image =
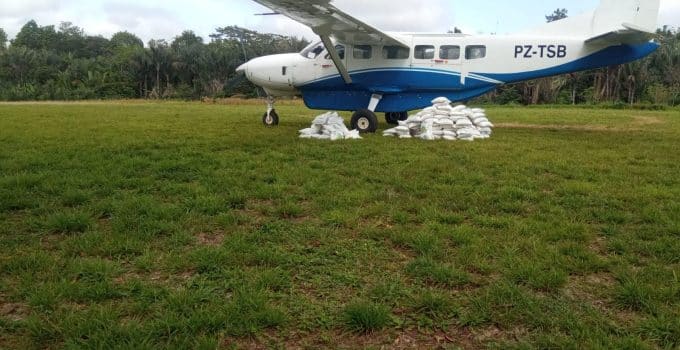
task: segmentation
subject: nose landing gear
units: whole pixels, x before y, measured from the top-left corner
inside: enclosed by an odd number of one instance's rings
[[[270,127],[278,126],[279,124],[279,117],[274,108],[275,99],[271,96],[267,96],[267,111],[263,116],[262,120],[264,125]]]

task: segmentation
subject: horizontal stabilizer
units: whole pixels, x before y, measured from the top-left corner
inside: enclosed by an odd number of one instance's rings
[[[627,23],[623,23],[622,26],[623,29],[612,31],[586,39],[586,44],[595,45],[601,45],[606,46],[626,44],[632,45],[637,44],[641,44],[647,42],[653,38],[655,33],[639,27],[635,25]]]

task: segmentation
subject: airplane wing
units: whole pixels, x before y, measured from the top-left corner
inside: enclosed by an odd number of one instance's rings
[[[634,25],[632,24],[624,23],[622,25],[622,29],[608,32],[588,39],[586,40],[586,44],[599,45],[630,44],[642,44],[647,42],[654,37],[655,33]]]
[[[310,0],[306,1],[292,0],[253,0],[256,2],[292,19],[308,26],[318,35],[322,37],[331,37],[342,43],[354,45],[392,45],[409,47],[408,43],[402,41],[356,19],[332,5],[330,0]]]

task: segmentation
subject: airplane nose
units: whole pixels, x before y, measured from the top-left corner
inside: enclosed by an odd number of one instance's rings
[[[236,72],[240,73],[244,73],[247,74],[248,63],[245,63],[241,65],[236,69]]]

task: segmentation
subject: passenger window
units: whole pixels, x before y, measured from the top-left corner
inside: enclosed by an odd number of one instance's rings
[[[368,45],[355,45],[353,51],[353,55],[354,59],[370,59],[372,56],[372,47]]]
[[[466,49],[466,59],[470,60],[481,59],[486,57],[486,46],[480,45],[476,45],[474,46],[467,46]]]
[[[439,56],[440,59],[453,60],[458,60],[460,57],[460,46],[445,45],[440,47]]]
[[[344,60],[345,56],[345,47],[342,45],[336,45],[335,48],[341,60]],[[330,53],[328,53],[327,55],[326,53],[325,59],[327,59],[327,60],[331,59]]]
[[[410,55],[410,49],[408,48],[403,47],[399,46],[385,46],[382,53],[384,59],[408,59]]]
[[[435,47],[430,45],[419,45],[415,47],[414,59],[434,59],[435,53]]]

